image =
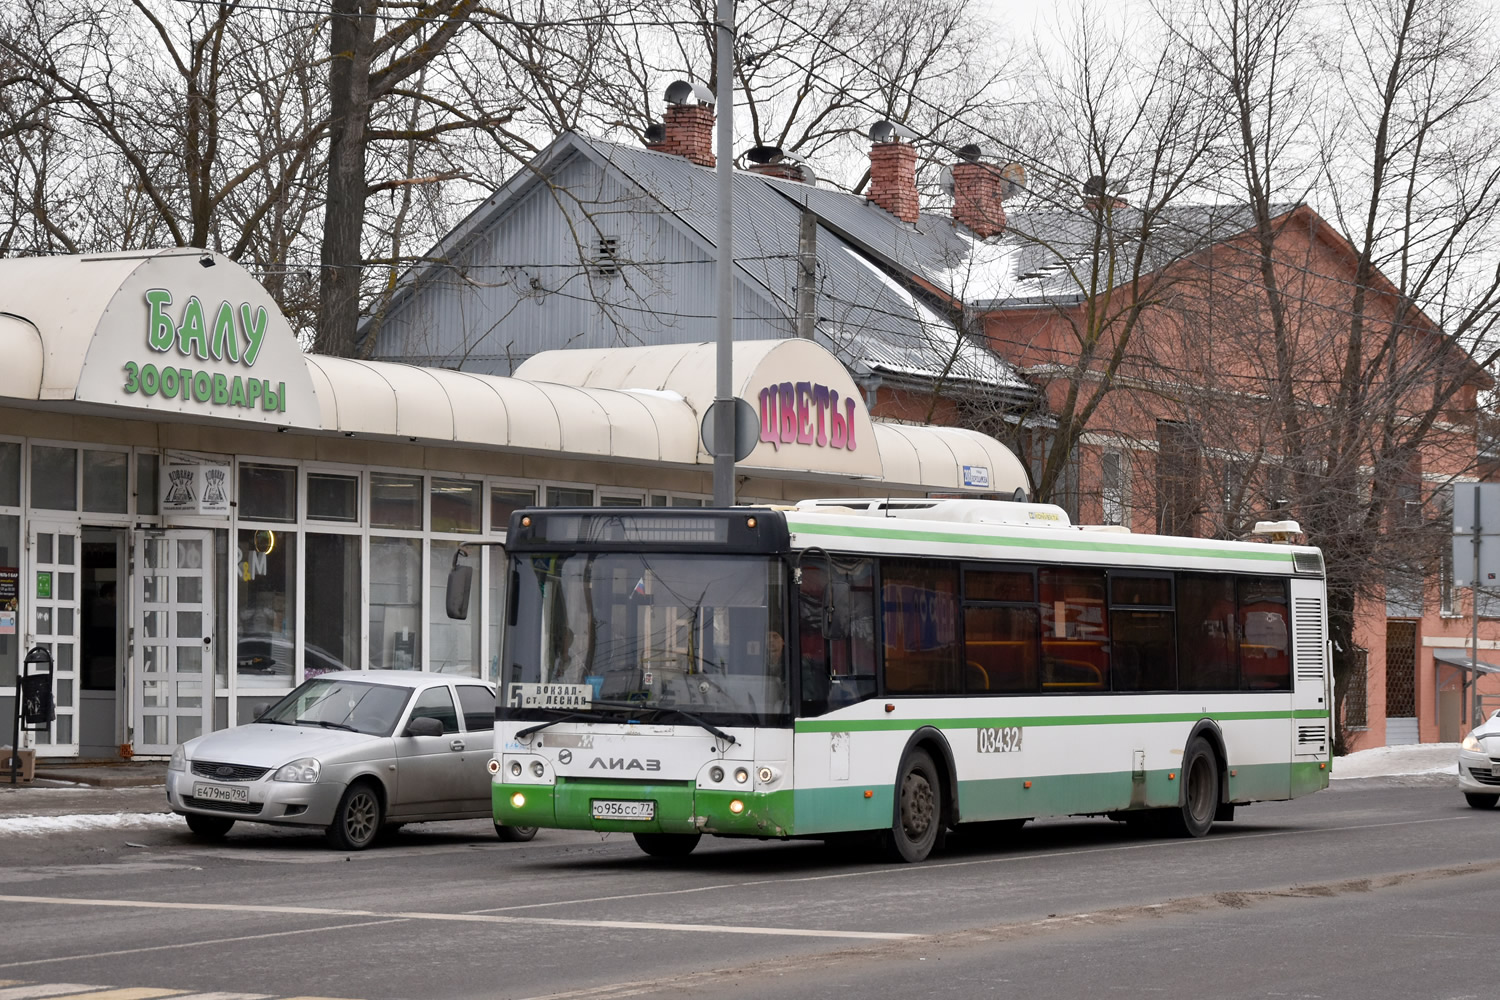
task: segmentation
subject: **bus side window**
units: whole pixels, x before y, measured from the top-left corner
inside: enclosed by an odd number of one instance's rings
[[[1280,578],[1251,577],[1238,580],[1239,637],[1242,690],[1287,691],[1292,689],[1286,582]]]
[[[1108,691],[1110,687],[1110,664],[1105,602],[1105,574],[1101,569],[1046,569],[1039,572],[1042,662],[1042,689],[1051,692],[1084,691]]]
[[[812,716],[875,695],[873,564],[869,559],[833,559],[835,586],[828,589],[825,565],[803,563],[798,593],[799,645],[803,716]],[[825,601],[835,599],[833,639],[826,642],[822,626]]]

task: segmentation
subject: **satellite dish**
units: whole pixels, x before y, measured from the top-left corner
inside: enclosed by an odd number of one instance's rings
[[[942,190],[950,196],[954,195],[955,189],[955,184],[952,171],[949,166],[943,165],[939,172],[939,183]]]
[[[1008,199],[1018,190],[1026,186],[1026,171],[1022,165],[1015,163],[1010,163],[1002,167],[1000,172],[1003,183],[1002,198]]]
[[[696,97],[700,104],[711,106],[716,105],[716,98],[712,90],[700,83],[692,83],[692,93]]]
[[[960,147],[957,151],[958,157],[966,162],[977,162],[982,155],[982,151],[979,145],[971,143]]]

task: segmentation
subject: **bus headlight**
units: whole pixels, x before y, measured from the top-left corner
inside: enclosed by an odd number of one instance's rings
[[[545,771],[544,765],[539,761],[533,761],[530,768],[533,775],[539,779],[544,777]]]
[[[515,777],[520,777],[522,773],[522,764],[518,761],[512,761],[510,768],[511,775]]]
[[[747,769],[743,767],[735,769],[734,776],[736,783],[744,784],[748,782],[749,778],[749,773]]]
[[[518,792],[513,794],[510,801],[513,807],[518,808],[524,807],[526,801],[525,794]]]

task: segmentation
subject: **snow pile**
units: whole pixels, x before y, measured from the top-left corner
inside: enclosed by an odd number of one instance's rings
[[[1378,747],[1335,758],[1332,765],[1331,779],[1342,779],[1433,774],[1451,774],[1456,776],[1459,746],[1456,742],[1412,745]]]
[[[0,836],[33,836],[82,831],[157,828],[182,824],[181,818],[171,813],[122,813],[105,814],[28,815],[0,818]]]

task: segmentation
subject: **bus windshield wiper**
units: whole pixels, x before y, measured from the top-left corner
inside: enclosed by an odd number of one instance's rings
[[[529,711],[556,712],[562,713],[555,718],[519,731],[514,735],[517,740],[523,739],[559,723],[573,721],[620,721],[618,717],[604,716],[594,712],[581,712],[549,708],[534,708]],[[636,709],[641,706],[621,702],[617,703],[595,701],[590,704],[623,708]]]
[[[737,742],[736,738],[693,714],[675,706],[650,706],[655,713],[673,713],[677,716],[693,724],[698,726],[717,738],[726,742],[730,745],[735,745]]]

